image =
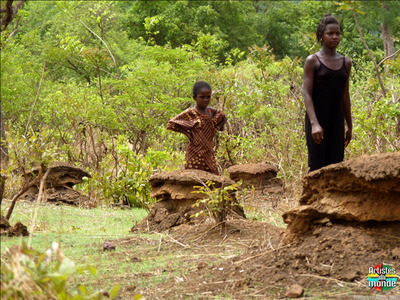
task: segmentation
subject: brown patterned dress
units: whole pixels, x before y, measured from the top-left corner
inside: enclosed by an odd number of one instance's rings
[[[186,150],[186,160],[185,169],[199,169],[219,175],[219,174],[213,150],[213,141],[216,130],[216,125],[225,119],[225,115],[221,110],[217,110],[212,116],[204,116],[198,112],[194,108],[190,108],[179,114],[168,122],[167,129],[179,132],[178,125],[182,130],[190,131],[192,135],[192,139],[190,140]]]

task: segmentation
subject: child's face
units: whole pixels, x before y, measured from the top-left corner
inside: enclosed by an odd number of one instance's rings
[[[329,47],[330,48],[336,48],[339,44],[341,40],[341,31],[339,25],[335,24],[328,24],[325,29],[321,37],[322,43]]]
[[[210,102],[211,96],[211,90],[207,89],[209,88],[204,87],[198,92],[196,96],[193,97],[196,102],[197,106],[198,107],[203,109],[207,108]]]

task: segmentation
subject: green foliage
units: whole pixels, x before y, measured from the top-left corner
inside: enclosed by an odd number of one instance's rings
[[[385,66],[387,67],[387,71],[391,74],[395,76],[400,73],[400,56],[399,56],[395,59],[390,59],[385,61]]]
[[[195,186],[196,191],[191,192],[205,195],[205,198],[197,200],[193,207],[201,207],[201,209],[191,217],[196,217],[201,216],[208,215],[214,219],[217,224],[224,224],[226,221],[228,212],[230,207],[237,204],[233,202],[236,193],[241,183],[237,183],[227,186],[219,187],[215,187],[215,183],[209,181],[201,186]]]
[[[224,58],[224,51],[235,49],[246,50],[249,45],[257,42],[261,35],[254,30],[253,21],[256,15],[254,4],[250,1],[158,1],[150,3],[142,1],[116,3],[122,16],[122,20],[131,38],[151,41],[156,45],[178,47],[184,44],[194,45],[201,55],[209,60],[222,62]]]
[[[395,151],[399,149],[398,142],[398,133],[395,131],[398,126],[398,122],[400,115],[400,103],[393,103],[391,98],[387,97],[388,98],[382,98],[376,101],[372,101],[364,107],[359,107],[359,105],[366,105],[359,102],[355,104],[353,116],[357,120],[357,124],[353,130],[355,138],[352,147],[352,151],[355,155],[370,154],[377,152],[382,152]]]
[[[10,168],[15,168],[14,171],[18,171],[21,175],[25,172],[29,172],[32,168],[43,164],[46,166],[51,162],[57,159],[64,159],[59,154],[58,146],[52,145],[53,132],[49,129],[45,128],[40,132],[36,132],[30,135],[15,136],[11,138],[8,138],[9,156],[14,163]]]
[[[198,37],[197,41],[194,46],[194,49],[204,58],[209,60],[214,63],[218,62],[218,55],[226,49],[228,45],[228,43],[214,35],[200,33]]]
[[[340,19],[344,34],[339,52],[350,57],[353,63],[350,92],[354,118],[354,138],[347,151],[348,158],[367,152],[399,151],[399,120],[397,102],[399,95],[399,57],[384,62],[380,67],[384,83],[388,90],[387,98],[382,98],[373,65],[359,38],[351,11],[342,9],[333,2],[323,1],[104,1],[57,1],[41,2],[29,1],[21,12],[18,29],[14,21],[2,34],[1,77],[2,110],[10,153],[10,170],[26,168],[60,159],[85,168],[94,176],[79,187],[98,203],[115,202],[148,207],[152,201],[149,197],[147,179],[154,170],[175,170],[183,164],[187,137],[165,130],[168,120],[193,104],[191,90],[195,80],[207,80],[213,88],[212,106],[223,110],[229,116],[225,131],[217,135],[215,149],[217,161],[223,170],[232,164],[248,162],[268,162],[277,166],[286,185],[300,180],[307,170],[307,156],[303,127],[305,111],[302,98],[302,78],[304,57],[320,49],[314,34],[323,13],[330,12]],[[398,2],[386,2],[387,10],[380,1],[359,3],[359,24],[377,62],[385,58],[381,36],[382,23],[391,25],[395,49],[399,47]],[[158,151],[159,156],[149,157]]]
[[[148,179],[156,170],[166,171],[166,161],[171,159],[171,155],[163,151],[157,151],[149,149],[145,155],[137,154],[131,150],[120,140],[117,149],[117,154],[120,158],[121,169],[114,175],[111,170],[105,174],[98,187],[102,189],[106,199],[112,199],[114,203],[120,203],[134,207],[141,207],[149,210],[155,200],[150,197],[151,188]]]
[[[1,297],[5,299],[67,299],[82,300],[107,299],[101,291],[91,292],[89,288],[81,284],[76,288],[73,288],[69,283],[73,277],[80,273],[89,272],[94,278],[97,274],[97,269],[91,265],[81,266],[76,266],[72,260],[64,256],[57,243],[53,243],[52,248],[43,253],[33,249],[27,248],[23,243],[19,248],[17,252],[1,258]],[[119,286],[114,286],[109,294],[111,299],[115,299],[119,293]]]
[[[115,81],[112,83],[116,89],[123,91],[120,95],[116,95],[110,105],[116,113],[116,119],[124,131],[131,143],[136,145],[141,151],[145,151],[151,138],[156,135],[159,127],[164,127],[166,123],[172,116],[176,114],[191,101],[191,96],[190,91],[199,74],[207,68],[209,64],[196,55],[183,49],[172,49],[161,47],[151,47],[142,52],[143,58],[121,68],[125,73],[129,74],[125,80]]]

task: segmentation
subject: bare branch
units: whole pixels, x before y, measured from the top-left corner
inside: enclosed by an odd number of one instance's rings
[[[385,61],[393,57],[398,53],[400,52],[400,50],[399,48],[396,52],[384,58],[378,65],[378,67]]]
[[[30,122],[31,121],[34,110],[35,107],[40,94],[42,83],[46,69],[46,62],[44,62],[42,74],[39,84],[38,90],[31,110],[27,124],[26,123],[25,134],[24,133],[25,137],[29,128]]]
[[[16,24],[14,29],[9,36],[6,41],[8,43],[10,39],[11,38],[18,32],[18,28],[20,19],[19,16],[16,21]]]
[[[104,44],[113,60],[115,68],[116,68],[117,78],[120,79],[118,68],[118,66],[116,60],[113,55],[111,51],[107,45],[102,38],[98,35],[92,30],[82,21],[78,18],[79,21],[93,34]]]
[[[16,16],[19,9],[22,8],[26,0],[22,0],[18,1],[15,5],[12,5],[14,1],[12,0],[7,0],[6,7],[0,10],[1,13],[5,13],[5,15],[1,20],[1,31],[5,30],[7,27],[12,21]]]
[[[37,218],[39,207],[40,202],[42,197],[42,195],[46,187],[45,186],[46,183],[45,182],[50,171],[50,167],[49,169],[48,167],[43,177],[41,178],[40,183],[39,191],[35,209],[34,214],[31,225],[28,243],[28,247],[30,247],[32,243],[32,239],[35,227],[35,223]]]
[[[14,209],[16,201],[17,201],[19,197],[23,194],[31,187],[37,184],[41,178],[42,172],[40,168],[40,172],[38,176],[32,181],[24,186],[19,193],[16,194],[13,198],[10,206],[7,212],[6,219],[9,220],[12,213]]]
[[[378,66],[365,40],[361,30],[361,27],[359,26],[355,11],[354,9],[351,9],[353,15],[354,21],[355,19],[356,26],[360,35],[360,37],[374,65],[375,70],[381,87],[383,96],[386,97],[386,90],[383,84],[383,83],[379,70]]]

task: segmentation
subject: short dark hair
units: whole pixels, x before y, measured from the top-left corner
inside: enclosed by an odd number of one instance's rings
[[[193,97],[196,97],[198,93],[202,88],[206,88],[210,90],[211,91],[212,91],[211,87],[207,82],[203,81],[198,81],[194,84],[193,89]]]
[[[342,29],[339,22],[337,18],[328,13],[329,14],[325,14],[317,28],[316,34],[317,40],[318,42],[322,42],[321,37],[323,34],[328,24],[336,24],[339,26],[340,30],[341,33],[342,31]]]

